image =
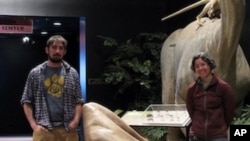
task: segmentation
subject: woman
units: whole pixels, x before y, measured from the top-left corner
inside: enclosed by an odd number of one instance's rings
[[[186,104],[189,115],[192,121],[189,134],[190,141],[227,141],[227,130],[234,115],[234,110],[233,91],[230,85],[224,81],[214,74],[213,75],[213,70],[216,68],[215,61],[212,59],[206,53],[202,52],[194,56],[191,65],[191,69],[199,76],[194,82],[189,85],[187,95]]]

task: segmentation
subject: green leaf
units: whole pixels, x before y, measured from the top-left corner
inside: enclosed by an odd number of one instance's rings
[[[114,51],[113,49],[108,57],[104,59],[104,71],[102,75],[102,78],[105,84],[113,85],[115,96],[118,94],[123,95],[128,95],[134,97],[134,100],[129,101],[129,105],[131,105],[131,109],[142,108],[149,105],[149,104],[154,103],[161,101],[161,83],[160,60],[160,53],[162,45],[165,40],[167,35],[163,33],[139,33],[136,37],[128,39],[123,42],[118,42],[114,38],[102,36],[98,36],[103,42],[103,47],[113,47]]]
[[[118,46],[118,42],[113,38],[109,37],[106,37],[98,35],[97,37],[98,37],[104,40],[103,45],[108,47],[117,46]]]

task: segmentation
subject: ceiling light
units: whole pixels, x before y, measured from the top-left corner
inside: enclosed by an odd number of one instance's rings
[[[47,31],[43,31],[39,34],[44,35],[48,34],[48,32]]]
[[[63,25],[59,22],[54,22],[53,25],[56,26],[60,26]]]

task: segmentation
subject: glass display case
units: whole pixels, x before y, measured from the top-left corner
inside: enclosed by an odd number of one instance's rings
[[[143,124],[150,125],[168,126],[183,127],[188,125],[191,121],[191,120],[186,109],[186,105],[184,104],[150,104],[143,113],[142,116],[143,120]]]
[[[127,124],[134,126],[166,126],[179,127],[183,127],[188,126],[191,122],[191,120],[186,109],[186,105],[184,104],[151,104],[144,110],[146,111],[130,111],[126,112],[122,118]]]

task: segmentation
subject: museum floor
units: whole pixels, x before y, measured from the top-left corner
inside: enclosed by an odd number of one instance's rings
[[[21,136],[23,137],[0,137],[0,141],[32,141],[32,137],[25,137]]]

